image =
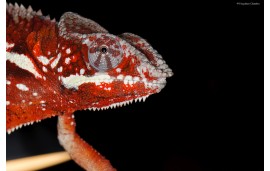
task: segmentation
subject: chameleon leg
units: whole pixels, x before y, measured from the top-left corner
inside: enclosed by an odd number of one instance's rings
[[[80,166],[88,171],[117,171],[111,166],[110,162],[97,152],[93,147],[88,144],[82,139],[80,137],[75,131],[75,122],[74,117],[71,113],[70,115],[66,115],[58,116],[58,138],[60,143],[64,148],[70,155],[73,160],[80,165]]]

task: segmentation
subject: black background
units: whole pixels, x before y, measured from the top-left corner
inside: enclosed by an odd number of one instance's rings
[[[181,1],[177,3],[173,1],[152,2],[142,1],[127,1],[123,2],[113,1],[84,1],[80,0],[58,1],[25,1],[19,0],[26,6],[31,5],[34,10],[42,9],[42,13],[58,20],[63,12],[72,11],[95,21],[115,35],[125,32],[129,32],[139,35],[148,40],[163,57],[174,72],[174,76],[168,79],[166,87],[158,94],[150,96],[145,103],[138,103],[117,109],[97,112],[83,111],[76,111],[77,133],[111,161],[112,165],[120,171],[202,171],[263,170],[263,2],[258,5],[239,5],[232,1],[214,2],[196,1]],[[57,140],[56,117],[31,126],[26,127],[7,136],[7,159],[39,154],[63,150]],[[83,170],[72,161],[71,161],[45,170]]]

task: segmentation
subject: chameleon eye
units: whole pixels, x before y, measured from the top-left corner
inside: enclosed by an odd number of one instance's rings
[[[90,46],[89,48],[88,57],[90,64],[92,67],[99,71],[107,71],[114,68],[118,66],[118,65],[122,60],[123,56],[122,55],[122,49],[119,43],[114,37],[106,35],[100,35]]]

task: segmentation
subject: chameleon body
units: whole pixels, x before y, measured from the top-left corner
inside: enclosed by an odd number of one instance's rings
[[[54,116],[58,116],[58,138],[61,144],[70,155],[73,160],[86,170],[104,171],[115,170],[111,165],[109,161],[102,156],[76,134],[75,128],[74,111],[87,109],[94,110],[113,108],[131,103],[133,101],[140,101],[152,94],[160,92],[166,83],[166,78],[173,75],[171,70],[159,54],[145,40],[138,36],[127,32],[117,36],[111,34],[105,29],[95,22],[71,12],[64,13],[58,22],[42,15],[41,11],[33,11],[31,7],[26,8],[15,3],[15,5],[7,4],[6,9],[6,69],[7,73],[6,78],[6,88],[7,92],[6,101],[6,127],[8,134],[23,126]]]

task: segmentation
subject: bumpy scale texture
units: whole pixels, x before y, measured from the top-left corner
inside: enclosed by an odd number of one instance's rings
[[[10,133],[23,126],[54,116],[58,116],[58,138],[61,144],[69,153],[73,160],[86,170],[97,171],[104,171],[115,170],[109,162],[76,134],[75,129],[74,111],[87,109],[94,110],[113,108],[131,103],[133,101],[140,101],[152,94],[160,92],[166,83],[166,78],[173,75],[171,70],[159,54],[145,40],[138,36],[127,32],[117,36],[111,34],[105,29],[95,22],[71,12],[64,13],[58,22],[42,15],[41,11],[33,11],[30,5],[27,9],[22,5],[17,5],[7,4],[6,9],[6,64],[7,68],[6,83],[6,88],[7,92],[6,103],[7,112],[6,119],[7,132]]]

